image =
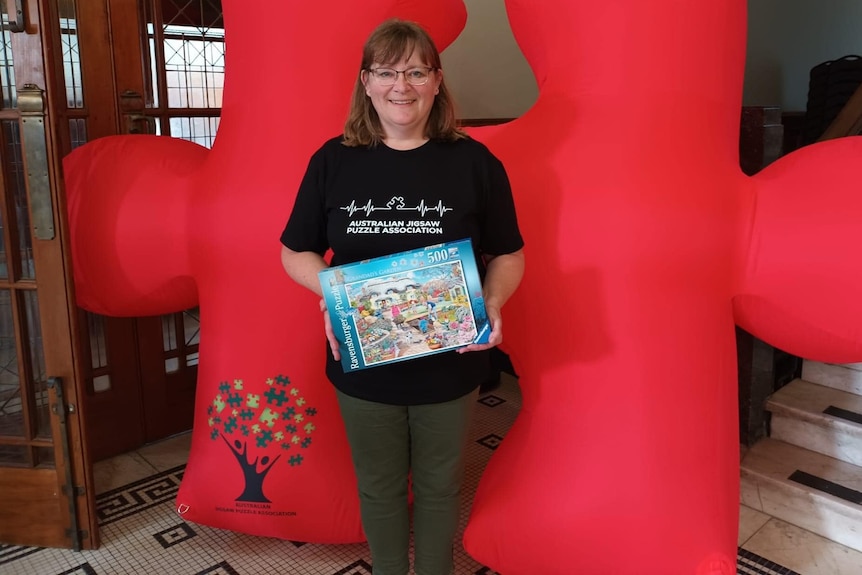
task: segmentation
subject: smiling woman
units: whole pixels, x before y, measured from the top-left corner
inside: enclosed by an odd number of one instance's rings
[[[381,27],[369,38],[363,51],[359,81],[355,85],[351,106],[351,114],[346,123],[344,140],[346,145],[366,145],[384,142],[389,148],[405,150],[418,147],[430,138],[457,138],[463,135],[455,129],[455,113],[452,101],[444,82],[439,54],[430,37],[416,25],[401,23],[397,26]]]
[[[321,295],[316,273],[330,265],[321,256],[331,248],[332,266],[415,249],[428,245],[426,233],[435,233],[443,243],[469,238],[480,257],[484,302],[492,328],[489,344],[470,344],[447,353],[378,365],[368,370],[343,372],[328,313],[324,314],[324,330],[331,344],[326,374],[335,386],[358,481],[362,523],[370,545],[375,574],[404,575],[408,572],[409,517],[407,503],[408,475],[414,488],[415,571],[424,575],[449,575],[453,564],[453,541],[457,530],[465,444],[478,386],[491,376],[490,350],[502,340],[501,307],[518,286],[523,272],[522,243],[508,179],[501,163],[488,150],[456,127],[454,104],[444,82],[439,53],[429,35],[415,23],[393,20],[380,25],[366,41],[343,136],[329,141],[312,157],[284,233],[282,259],[286,272],[300,284]],[[442,307],[434,313],[433,293],[416,293],[417,301],[405,300],[409,309],[398,311],[402,332],[390,324],[374,336],[434,350],[443,346],[444,322],[458,319]],[[393,259],[394,268],[417,264]],[[371,214],[384,220],[367,226]],[[366,233],[355,235],[357,219]]]

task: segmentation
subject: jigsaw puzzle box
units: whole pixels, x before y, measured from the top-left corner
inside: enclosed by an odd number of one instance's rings
[[[342,367],[346,372],[448,351],[474,343],[487,343],[490,333],[476,260],[470,240],[466,239],[325,269],[318,273],[324,298],[339,345]]]

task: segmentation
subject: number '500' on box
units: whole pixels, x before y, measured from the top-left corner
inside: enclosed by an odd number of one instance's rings
[[[447,351],[474,343],[487,343],[490,333],[476,261],[470,239],[465,239],[329,268],[319,272],[319,279],[334,332],[339,342],[342,368],[347,372]]]

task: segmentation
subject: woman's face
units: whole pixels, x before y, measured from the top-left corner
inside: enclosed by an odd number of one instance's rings
[[[442,73],[437,70],[428,71],[429,66],[414,52],[409,59],[403,59],[393,64],[382,64],[375,62],[370,68],[376,70],[383,68],[405,73],[396,73],[395,84],[385,85],[387,80],[381,80],[373,73],[363,70],[361,78],[366,91],[378,115],[387,139],[405,139],[424,138],[426,124],[442,79]],[[407,71],[417,69],[430,73],[424,85],[412,85],[407,80]]]

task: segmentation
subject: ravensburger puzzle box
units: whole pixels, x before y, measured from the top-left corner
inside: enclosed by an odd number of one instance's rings
[[[339,342],[342,367],[347,372],[447,351],[471,344],[487,342],[490,333],[476,261],[470,239],[465,239],[329,268],[319,272],[319,279],[334,332]]]

